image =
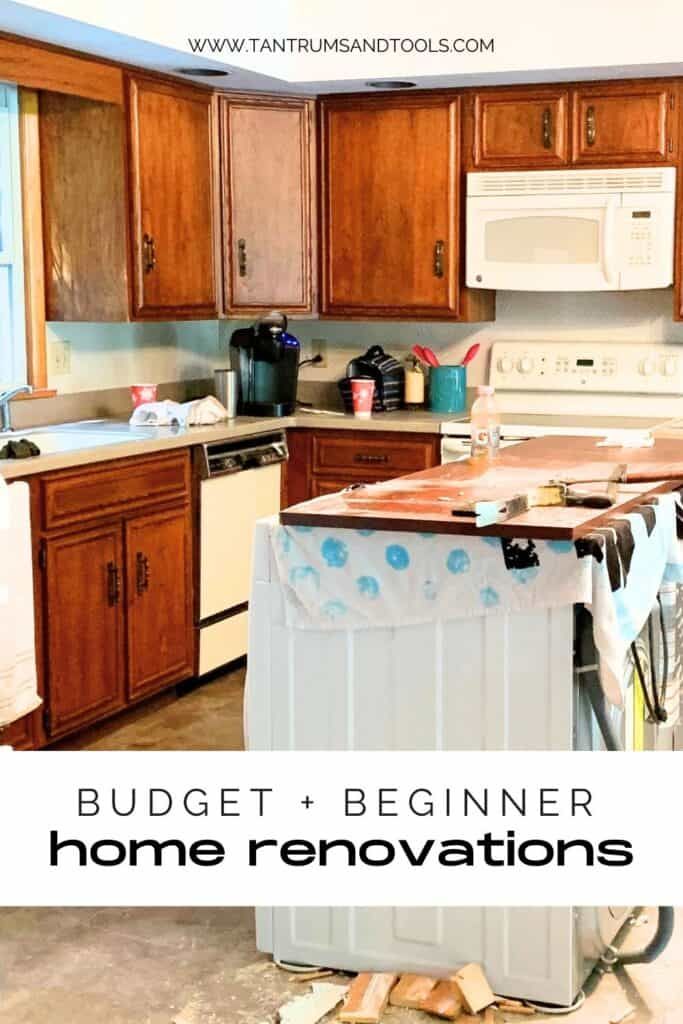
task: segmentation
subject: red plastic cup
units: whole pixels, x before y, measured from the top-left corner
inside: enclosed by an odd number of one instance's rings
[[[352,400],[354,416],[358,418],[369,419],[372,413],[372,408],[375,386],[375,380],[359,378],[352,378],[351,383]]]
[[[133,408],[137,408],[139,405],[150,402],[155,402],[157,399],[157,385],[153,384],[137,384],[130,387],[131,397]]]

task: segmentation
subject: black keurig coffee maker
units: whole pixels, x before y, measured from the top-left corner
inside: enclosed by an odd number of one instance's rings
[[[238,329],[233,332],[230,344],[232,368],[238,371],[239,379],[239,412],[245,415],[270,416],[288,416],[295,410],[300,350],[299,340],[287,332],[287,316],[274,310],[250,327]]]

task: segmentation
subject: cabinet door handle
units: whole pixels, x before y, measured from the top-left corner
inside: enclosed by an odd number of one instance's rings
[[[113,606],[117,605],[120,599],[121,591],[120,576],[120,572],[115,562],[111,561],[107,565],[107,579],[108,601],[109,605]]]
[[[247,252],[246,239],[240,238],[237,243],[238,251],[238,272],[240,277],[245,277],[247,274]]]
[[[434,245],[433,262],[433,273],[435,277],[440,278],[444,277],[444,267],[443,263],[444,259],[444,240],[437,240]]]
[[[149,567],[149,559],[141,552],[136,552],[136,592],[140,596],[149,589],[149,580],[150,576]]]
[[[373,464],[388,463],[390,460],[387,454],[356,453],[354,456],[354,463]]]
[[[547,149],[552,148],[552,111],[547,107],[543,112],[542,121],[542,137],[543,147]]]
[[[150,234],[146,233],[143,236],[143,242],[142,246],[143,252],[143,267],[145,273],[150,273],[156,267],[157,261],[155,245],[155,240]]]
[[[586,139],[586,143],[589,147],[595,145],[597,132],[596,125],[595,109],[593,106],[589,106],[586,111],[586,120],[585,125]]]

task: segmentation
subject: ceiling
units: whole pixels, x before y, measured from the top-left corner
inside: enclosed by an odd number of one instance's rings
[[[318,94],[369,90],[368,80],[406,78],[418,88],[434,88],[683,74],[679,41],[683,34],[683,7],[678,0],[650,0],[645,20],[641,0],[620,0],[618,4],[576,0],[569,6],[561,0],[516,0],[515,4],[486,0],[460,9],[452,0],[429,0],[402,5],[383,0],[346,0],[345,5],[321,6],[318,0],[258,0],[248,5],[216,0],[193,0],[192,5],[171,0],[38,0],[32,4],[0,0],[0,30],[153,70],[176,74],[179,67],[227,71],[228,77],[202,78],[216,89]],[[385,53],[275,53],[272,40],[303,40],[366,38],[375,48],[389,44]],[[223,53],[209,57],[191,51],[189,39],[222,38],[229,32],[229,40],[257,38],[254,50],[229,61]],[[473,52],[418,52],[423,40],[484,40]]]

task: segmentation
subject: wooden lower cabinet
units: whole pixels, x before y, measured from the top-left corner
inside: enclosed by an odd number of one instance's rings
[[[8,745],[17,750],[27,749],[31,749],[35,744],[33,729],[33,721],[34,713],[31,713],[0,730],[0,746]]]
[[[127,629],[128,695],[131,700],[147,695],[170,683],[187,678],[193,674],[192,613],[191,515],[189,507],[134,518],[125,524],[127,600]]]
[[[186,451],[106,462],[93,467],[48,473],[36,483],[36,525],[40,531],[38,543],[38,605],[44,681],[43,734],[38,743],[50,742],[106,717],[163,688],[190,678],[194,674],[193,579],[193,524],[190,485],[190,452]]]
[[[334,493],[353,483],[385,480],[431,468],[440,462],[440,438],[438,434],[350,429],[344,430],[295,428],[287,432],[289,453],[283,508],[326,494]]]
[[[44,552],[47,645],[46,650],[47,689],[50,697],[45,709],[47,733],[53,738],[113,712],[125,705],[125,682],[123,668],[124,619],[123,614],[123,545],[120,525],[102,527],[44,541]]]

